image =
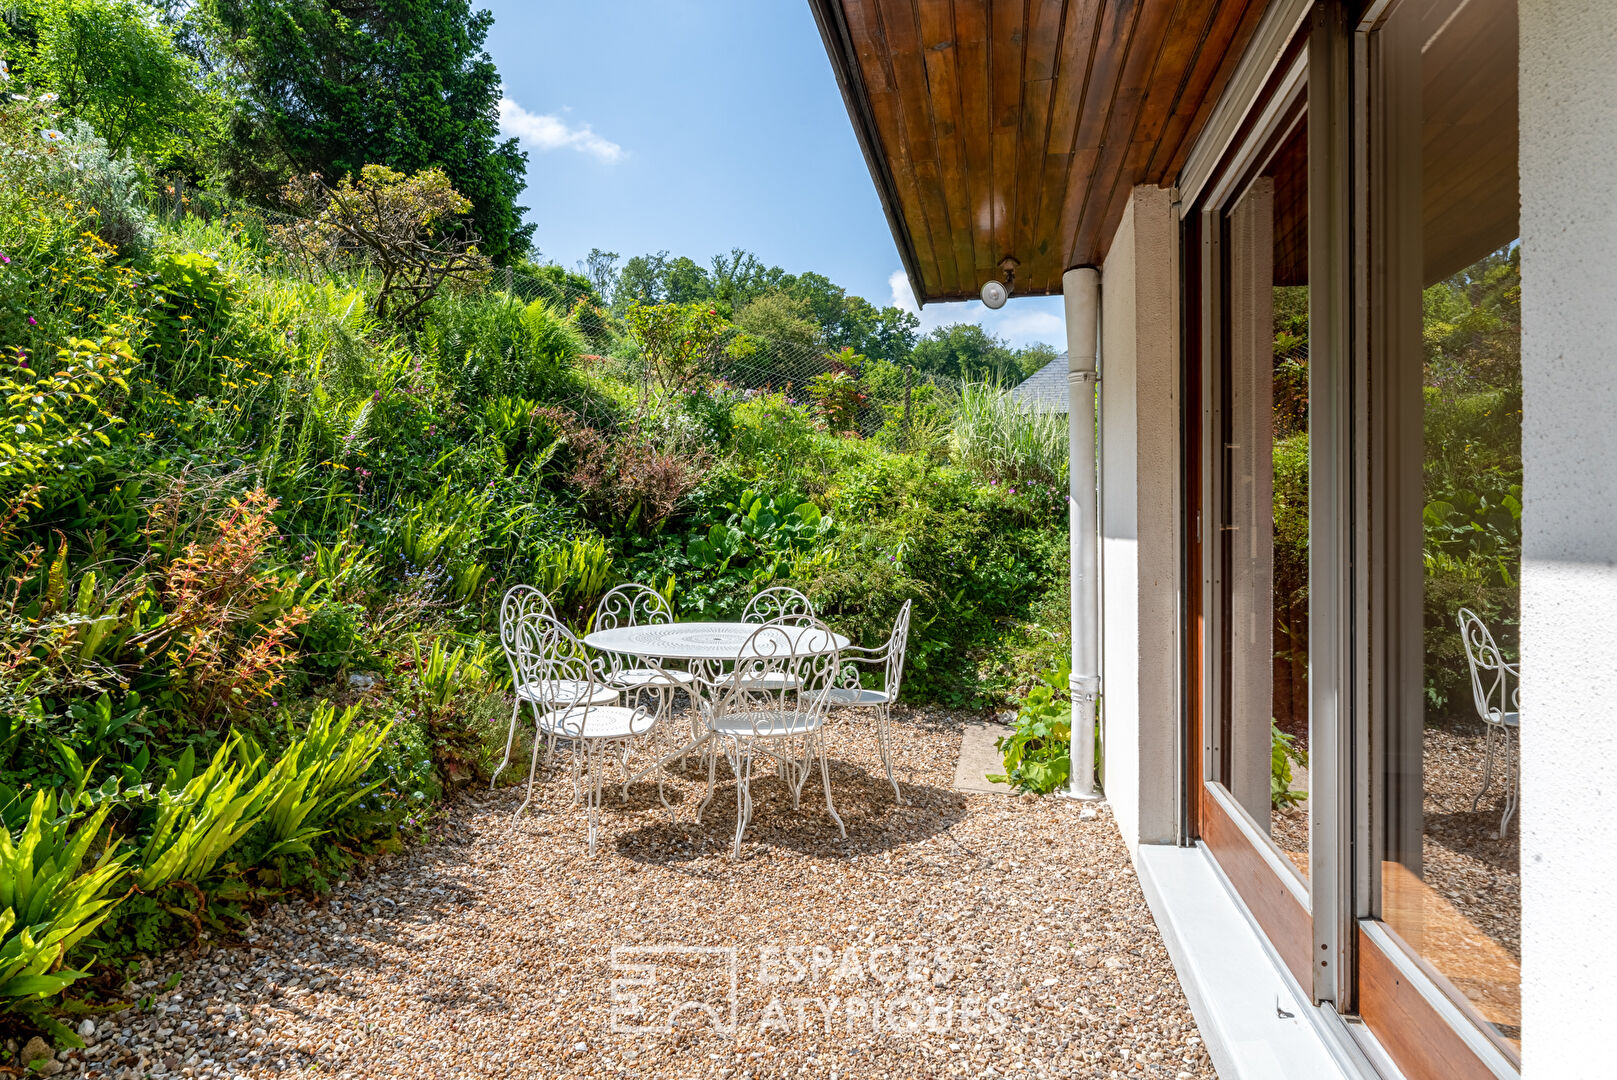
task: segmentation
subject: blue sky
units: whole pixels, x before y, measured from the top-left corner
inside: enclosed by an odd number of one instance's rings
[[[486,45],[503,77],[502,127],[529,151],[527,219],[536,222],[535,244],[547,258],[571,267],[595,246],[628,256],[665,249],[706,263],[713,254],[741,246],[792,272],[815,270],[879,305],[894,303],[917,310],[806,0],[620,0],[583,4],[482,0],[496,17]],[[997,313],[976,304],[933,304],[920,313],[925,329],[953,322],[978,322],[1018,346],[1042,341],[1065,347],[1058,298],[1014,298]]]

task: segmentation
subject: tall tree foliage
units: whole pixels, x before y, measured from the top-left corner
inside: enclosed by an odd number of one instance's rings
[[[38,36],[28,71],[32,83],[58,93],[64,115],[89,122],[114,156],[128,150],[156,156],[176,145],[182,128],[196,117],[195,63],[178,50],[168,30],[157,21],[151,8],[134,0],[50,0],[32,11],[32,33]]]
[[[823,345],[834,351],[849,349],[862,355],[903,364],[916,343],[919,321],[914,315],[896,307],[879,308],[817,273],[789,274],[778,266],[767,266],[750,252],[738,248],[712,258],[709,270],[687,257],[670,257],[667,251],[632,257],[619,272],[614,269],[616,254],[592,251],[590,264],[610,277],[613,305],[621,312],[636,304],[712,302],[728,308],[747,329],[766,337]]]
[[[962,379],[986,380],[1013,385],[1045,366],[1058,355],[1049,345],[1036,345],[1013,351],[1005,341],[973,324],[956,324],[935,329],[913,347],[912,361],[918,370]]]
[[[375,162],[406,173],[438,166],[473,205],[469,216],[482,252],[505,263],[527,250],[534,225],[524,225],[515,201],[524,186],[527,156],[514,139],[498,140],[499,74],[483,46],[494,17],[486,10],[474,11],[465,0],[205,0],[222,54],[235,73],[241,100],[233,122],[231,177],[236,188],[260,196],[270,193],[290,172],[319,172],[332,182]]]

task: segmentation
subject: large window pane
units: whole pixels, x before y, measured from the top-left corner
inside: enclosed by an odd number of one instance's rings
[[[1218,544],[1222,588],[1220,738],[1217,775],[1258,829],[1272,840],[1293,872],[1305,878],[1308,872],[1309,729],[1307,672],[1308,574],[1308,436],[1307,119],[1300,115],[1276,140],[1262,166],[1225,217],[1227,338],[1220,370],[1220,438],[1223,452]]]
[[[1406,536],[1421,538],[1394,557],[1422,562],[1401,572],[1420,585],[1420,626],[1412,609],[1392,627],[1421,656],[1387,721],[1387,858],[1382,867],[1382,918],[1498,1039],[1519,1048],[1520,899],[1515,795],[1518,727],[1515,702],[1521,493],[1520,250],[1517,237],[1516,13],[1514,0],[1415,0],[1399,5],[1379,35],[1386,122],[1387,214],[1406,228],[1385,229],[1394,296],[1389,304],[1391,367],[1406,415],[1419,415],[1419,452],[1407,436],[1394,469],[1421,498],[1401,503]]]

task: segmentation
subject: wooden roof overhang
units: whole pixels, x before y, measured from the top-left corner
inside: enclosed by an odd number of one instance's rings
[[[985,280],[1002,277],[1001,259],[1016,258],[1015,294],[1059,294],[1062,272],[1075,266],[1101,264],[1132,187],[1140,183],[1172,184],[1261,15],[1267,0],[809,0],[916,297],[923,302],[976,298]]]

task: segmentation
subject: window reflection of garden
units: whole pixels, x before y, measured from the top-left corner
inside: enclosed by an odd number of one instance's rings
[[[1386,921],[1468,999],[1501,1036],[1519,1045],[1520,885],[1518,859],[1519,816],[1502,829],[1509,761],[1495,760],[1491,785],[1472,809],[1483,784],[1487,733],[1473,698],[1468,661],[1455,614],[1462,608],[1476,612],[1512,663],[1518,640],[1521,488],[1520,246],[1512,243],[1424,290],[1422,328],[1424,352],[1423,664],[1425,713],[1422,737],[1422,838],[1419,867],[1385,864],[1383,905]]]
[[[1274,642],[1272,792],[1271,837],[1303,875],[1307,876],[1308,826],[1307,810],[1309,729],[1308,716],[1308,338],[1309,292],[1307,285],[1279,285],[1273,289],[1274,363],[1272,380],[1274,549],[1273,574]]]

